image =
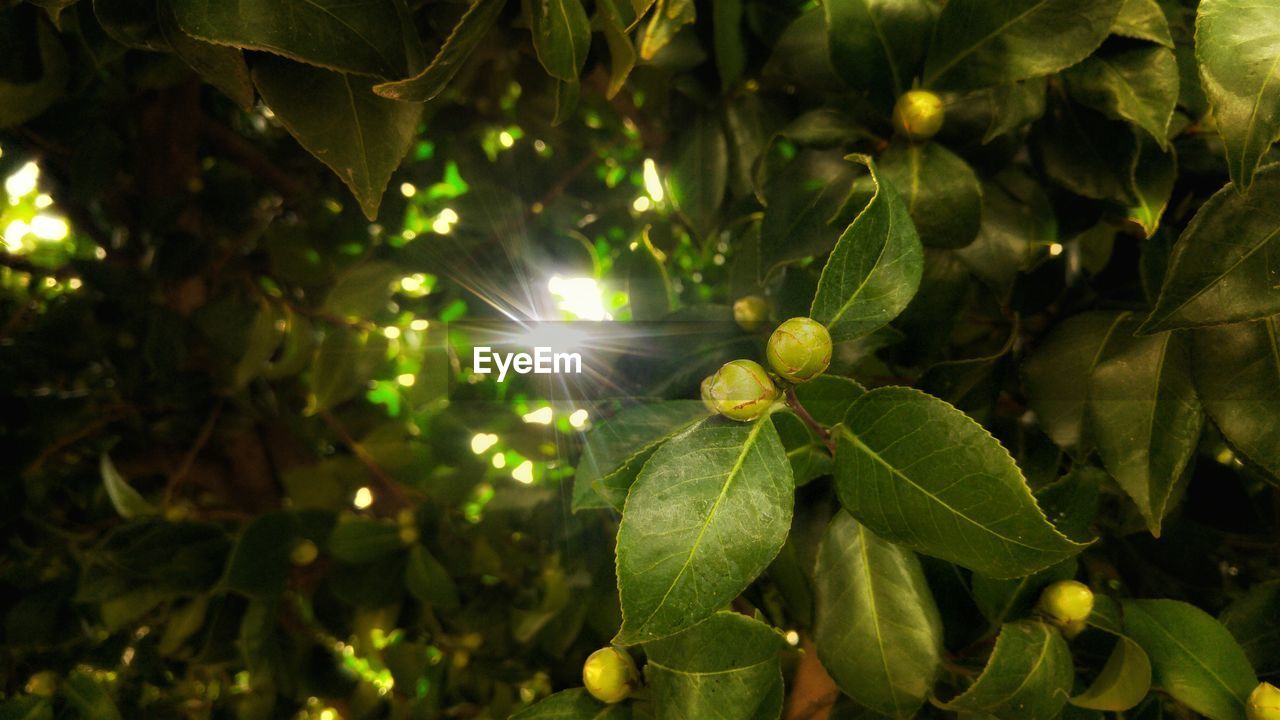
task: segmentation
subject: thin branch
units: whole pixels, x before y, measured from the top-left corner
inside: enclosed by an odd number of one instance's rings
[[[353,454],[366,468],[370,474],[376,479],[381,495],[390,495],[394,500],[393,506],[398,507],[406,504],[406,490],[415,495],[419,494],[416,490],[407,489],[392,478],[350,433],[344,424],[332,413],[326,410],[319,414],[329,427],[334,431]]]
[[[194,465],[197,456],[207,443],[223,408],[224,400],[220,398],[207,418],[191,448],[187,452],[178,468],[173,474],[166,485],[164,493],[163,504],[166,508],[170,506],[177,488],[187,476]]]
[[[807,426],[819,437],[830,452],[834,455],[836,450],[835,443],[828,429],[815,419],[800,402],[793,387],[789,387],[785,392],[786,403]]]

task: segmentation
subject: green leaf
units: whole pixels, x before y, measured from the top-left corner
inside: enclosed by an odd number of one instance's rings
[[[125,519],[131,519],[158,514],[159,510],[132,487],[116,468],[108,455],[104,452],[100,457],[100,473],[103,485],[113,506],[118,514]]]
[[[810,312],[811,317],[825,324],[836,342],[865,336],[885,325],[904,310],[918,288],[923,270],[923,250],[905,202],[891,185],[880,181],[874,161],[866,156],[849,156],[868,166],[875,193],[872,198],[839,238],[822,272]]]
[[[1054,582],[1073,579],[1077,574],[1078,562],[1073,557],[1033,574],[1018,579],[997,579],[974,573],[972,580],[973,600],[982,614],[995,627],[1008,621],[1024,617],[1031,611],[1043,589]]]
[[[829,374],[824,374],[794,388],[796,396],[804,408],[820,423],[829,427],[835,426],[842,421],[849,408],[856,399],[862,396],[866,391],[858,382],[850,378]]]
[[[1151,664],[1147,654],[1140,645],[1128,637],[1121,635],[1096,679],[1084,692],[1071,698],[1070,703],[1075,706],[1089,709],[1120,712],[1135,707],[1150,691],[1152,673]]]
[[[831,523],[821,547],[814,576],[816,611],[814,638],[820,660],[842,690],[861,705],[894,718],[913,718],[932,689],[940,663],[943,637],[940,617],[919,561],[913,552],[876,537],[845,512],[839,512]]]
[[[714,47],[716,59],[716,66],[720,74],[722,88],[726,89],[734,87],[741,78],[747,63],[747,56],[742,30],[743,0],[713,0],[713,15]]]
[[[677,136],[674,161],[665,180],[667,193],[698,238],[708,238],[717,223],[721,203],[725,195],[728,180],[729,162],[727,141],[719,119],[711,113],[698,113],[691,126]]]
[[[1022,577],[1068,558],[1085,547],[1066,538],[1046,520],[1009,453],[981,426],[943,401],[910,388],[886,387],[868,392],[853,403],[842,425],[837,428],[836,489],[844,507],[879,536],[996,578]]]
[[[187,34],[209,43],[274,53],[301,62],[337,71],[374,75],[389,78],[402,78],[417,70],[419,49],[405,8],[399,0],[283,0],[267,3],[231,3],[218,0],[171,0],[178,24]]]
[[[1049,103],[1049,110],[1033,130],[1032,141],[1046,172],[1053,181],[1074,193],[1085,197],[1128,205],[1134,202],[1130,171],[1138,143],[1131,126],[1124,122],[1112,120],[1100,113],[1063,98]]]
[[[1272,675],[1280,672],[1280,579],[1256,584],[1244,595],[1233,602],[1222,614],[1220,620],[1241,645],[1252,665],[1260,675]]]
[[[850,87],[860,91],[868,91],[889,102],[910,88],[921,66],[937,12],[936,6],[927,0],[849,0],[841,2],[823,2],[830,46],[831,61],[837,72]]]
[[[179,26],[171,3],[157,2],[156,7],[157,26],[164,40],[178,57],[209,83],[216,87],[244,111],[252,110],[255,98],[254,87],[243,52],[237,48],[213,44],[196,39],[184,32]]]
[[[1179,93],[1179,79],[1176,60],[1172,50],[1158,46],[1144,46],[1096,54],[1064,72],[1063,76],[1073,97],[1082,103],[1117,118],[1129,121],[1142,128],[1164,149],[1169,148],[1168,133]]]
[[[614,641],[629,645],[670,635],[698,623],[742,592],[771,562],[788,535],[792,516],[794,483],[787,457],[773,424],[766,418],[745,424],[711,417],[668,441],[645,464],[627,498],[617,540],[617,571],[624,624]]]
[[[776,720],[781,712],[783,697],[780,651],[786,643],[780,634],[760,621],[729,611],[716,613],[699,625],[674,636],[646,644],[646,675],[657,717],[666,720]]]
[[[640,58],[645,61],[651,60],[674,39],[675,35],[686,25],[696,22],[696,8],[694,0],[657,0],[656,5],[640,41]]]
[[[1207,412],[1232,448],[1250,462],[1264,469],[1280,482],[1280,426],[1275,421],[1280,415],[1280,318],[1273,317],[1253,322],[1197,329],[1192,343],[1193,369],[1196,390]]]
[[[987,91],[991,106],[991,118],[982,141],[985,144],[1003,135],[1019,130],[1043,115],[1046,105],[1046,96],[1047,82],[1044,78],[1035,78],[1025,81],[1003,84]]]
[[[269,368],[269,362],[283,339],[283,321],[271,303],[263,301],[260,305],[249,330],[245,350],[234,370],[232,381],[232,390],[242,389],[254,379],[264,374]]]
[[[1248,0],[1205,0],[1198,5],[1195,40],[1196,57],[1200,70],[1200,78],[1226,149],[1228,167],[1234,186],[1242,192],[1249,189],[1263,157],[1280,136],[1280,4]]]
[[[1139,319],[1127,313],[1113,330],[1092,373],[1089,389],[1090,424],[1103,464],[1138,507],[1153,535],[1157,537],[1178,483],[1197,446],[1204,415],[1192,382],[1188,336],[1177,333],[1135,337]]]
[[[832,459],[823,442],[799,417],[790,412],[780,412],[770,415],[778,433],[791,466],[796,487],[800,487],[821,476],[830,474]]]
[[[1172,49],[1174,44],[1168,21],[1157,0],[1125,0],[1110,32],[1116,35],[1153,42]]]
[[[1090,55],[1108,36],[1123,0],[1003,0],[997,3],[986,0],[952,0],[945,5],[937,23],[924,71],[924,86],[951,89],[971,89],[1018,81],[1053,73],[1075,64]]]
[[[986,714],[1001,720],[1051,720],[1058,717],[1067,701],[1074,678],[1072,656],[1060,632],[1054,627],[1038,621],[1024,621],[1004,625],[997,639],[995,648],[981,677],[962,694],[945,704],[949,709]]]
[[[275,512],[258,516],[242,531],[229,558],[222,584],[227,590],[239,592],[252,597],[266,597],[278,595],[284,591],[290,566],[290,556],[301,529],[296,516],[288,512]]]
[[[1051,331],[1023,365],[1024,383],[1030,405],[1044,431],[1060,447],[1084,455],[1093,447],[1086,428],[1089,380],[1108,340],[1124,316],[1118,312],[1088,312],[1072,316]]]
[[[564,81],[577,81],[584,66],[590,45],[591,30],[589,20],[581,0],[525,0],[524,10],[532,33],[534,48],[543,67],[552,77]]]
[[[62,96],[68,81],[68,63],[66,54],[56,32],[44,21],[38,21],[36,34],[41,66],[41,76],[30,82],[14,82],[0,77],[0,128],[14,127],[40,115]]]
[[[373,94],[371,78],[329,71],[270,56],[263,56],[256,60],[253,75],[259,92],[284,126],[309,152],[335,172],[351,191],[370,220],[376,220],[382,196],[391,177],[410,147],[422,109],[421,105],[390,100]]]
[[[409,592],[420,601],[445,610],[460,607],[460,602],[455,582],[438,560],[423,545],[419,544],[411,548],[406,567],[405,584]]]
[[[844,160],[839,153],[804,150],[763,187],[765,209],[760,231],[760,276],[767,278],[782,264],[827,253],[842,234],[842,229],[836,221],[852,190],[856,166]]]
[[[390,263],[374,261],[357,265],[344,272],[333,284],[324,302],[323,310],[342,319],[361,320],[371,318],[385,310],[395,288],[395,282],[405,273]]]
[[[121,720],[121,714],[107,689],[94,677],[79,670],[73,670],[60,684],[60,694],[77,713],[77,717],[83,720]]]
[[[938,143],[917,144],[897,141],[880,156],[879,165],[883,177],[894,186],[906,202],[913,222],[925,247],[958,248],[971,244],[979,232],[982,210],[982,188],[977,176],[965,161]]]
[[[360,517],[343,519],[334,527],[327,544],[328,552],[335,558],[345,563],[362,564],[369,563],[386,556],[401,547],[399,536],[399,529],[396,524]]]
[[[593,25],[603,31],[610,55],[610,75],[605,97],[612,99],[620,92],[635,66],[637,59],[637,53],[618,5],[626,0],[602,0],[596,4],[597,14]]]
[[[954,251],[972,273],[993,289],[1002,298],[1007,300],[1012,293],[1020,272],[1028,268],[1044,246],[1058,239],[1058,230],[1053,210],[1039,183],[1019,174],[1007,172],[994,181],[983,183],[983,216],[978,238],[968,246]]]
[[[395,100],[425,102],[434,99],[445,89],[493,26],[506,4],[506,0],[474,0],[453,29],[427,68],[411,78],[377,84],[372,88],[378,95]]]
[[[640,321],[659,321],[672,311],[672,291],[665,266],[665,255],[653,245],[648,232],[645,232],[617,262],[626,269],[626,287],[633,320]]]
[[[53,706],[51,700],[32,695],[20,695],[0,702],[0,720],[54,720]]]
[[[1125,630],[1148,654],[1152,663],[1154,683],[1181,703],[1213,720],[1244,720],[1246,699],[1257,683],[1253,670],[1238,643],[1218,621],[1194,606],[1174,600],[1134,600],[1123,603]]]
[[[630,720],[631,716],[630,706],[626,704],[606,705],[594,699],[582,688],[575,688],[554,694],[512,715],[509,720]]]
[[[626,408],[607,420],[594,426],[587,435],[585,445],[575,473],[574,510],[596,507],[613,507],[621,511],[631,485],[648,459],[662,442],[686,429],[695,422],[706,418],[709,412],[701,401],[675,400],[645,403]],[[596,499],[604,503],[597,506]]]
[[[387,343],[385,336],[376,332],[358,332],[342,327],[335,326],[328,329],[320,345],[310,371],[310,392],[304,414],[312,415],[334,407],[349,399],[362,389],[373,369],[386,353]]]
[[[1167,151],[1162,151],[1150,140],[1140,135],[1137,144],[1137,151],[1134,155],[1131,173],[1131,184],[1136,203],[1129,208],[1129,218],[1138,224],[1149,238],[1154,234],[1167,207],[1177,176],[1177,160],[1172,147]]]
[[[1230,185],[1220,190],[1202,205],[1175,245],[1156,305],[1140,331],[1150,333],[1178,328],[1246,321],[1280,313],[1280,295],[1275,289],[1280,277],[1274,258],[1280,250],[1280,213],[1275,212],[1270,199],[1280,193],[1280,165],[1271,165],[1259,172],[1253,186],[1246,192],[1235,192]]]

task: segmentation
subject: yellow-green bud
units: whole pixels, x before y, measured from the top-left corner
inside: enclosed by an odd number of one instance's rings
[[[418,529],[414,526],[410,525],[400,527],[398,533],[399,540],[403,545],[407,546],[415,544],[419,538]]]
[[[609,646],[596,651],[589,656],[583,667],[583,683],[588,692],[599,701],[610,704],[619,702],[629,696],[640,683],[639,673],[632,659],[625,651]]]
[[[1050,585],[1042,592],[1038,605],[1038,609],[1042,615],[1059,626],[1065,626],[1073,622],[1086,620],[1091,613],[1094,605],[1094,595],[1088,586],[1073,580],[1057,581]]]
[[[705,407],[712,413],[718,413],[719,411],[714,399],[711,394],[711,389],[715,375],[705,377],[701,384],[701,399]]]
[[[1248,720],[1280,720],[1280,688],[1266,682],[1262,682],[1254,689],[1249,698],[1246,710]]]
[[[35,673],[30,676],[24,689],[26,693],[37,696],[48,698],[53,696],[56,690],[58,683],[58,676],[55,672],[46,670]]]
[[[744,330],[752,332],[759,328],[768,318],[768,305],[765,299],[757,295],[751,295],[738,299],[733,306],[734,320]]]
[[[932,138],[942,127],[945,114],[942,102],[938,95],[926,90],[913,90],[905,93],[897,99],[893,112],[893,124],[896,132],[913,142],[921,142]]]
[[[1072,640],[1082,633],[1089,626],[1086,620],[1073,620],[1061,625],[1060,630],[1063,636],[1068,640]]]
[[[733,420],[744,421],[754,420],[767,412],[777,398],[778,390],[765,369],[758,363],[743,359],[729,362],[722,366],[711,379],[708,393],[717,412]]]
[[[290,559],[293,565],[301,567],[308,565],[315,561],[318,556],[318,549],[314,542],[307,540],[303,540],[294,545],[290,554]]]
[[[792,382],[806,382],[823,373],[830,363],[832,352],[832,339],[827,329],[816,321],[806,317],[796,317],[783,322],[772,334],[767,344],[767,356],[770,365],[777,374]]]

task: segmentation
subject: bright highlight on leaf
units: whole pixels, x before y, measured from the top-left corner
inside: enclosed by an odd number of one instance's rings
[[[480,433],[473,436],[470,442],[470,447],[473,453],[477,454],[482,454],[492,447],[499,441],[499,437],[495,434],[487,433]]]
[[[522,415],[522,420],[526,423],[547,425],[553,421],[553,409],[548,405],[538,409]]]
[[[513,479],[523,484],[531,484],[534,480],[534,469],[532,461],[525,460],[516,467],[512,472]]]

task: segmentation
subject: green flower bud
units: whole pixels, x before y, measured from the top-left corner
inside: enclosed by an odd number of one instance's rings
[[[905,93],[897,99],[893,112],[893,124],[896,132],[913,142],[921,142],[932,138],[942,127],[945,113],[941,99],[935,94],[926,90],[913,90]]]
[[[828,330],[821,324],[807,317],[796,317],[783,322],[773,333],[768,341],[767,352],[768,360],[775,373],[792,382],[806,382],[823,373],[829,365],[832,354],[832,341]]]
[[[719,410],[714,399],[711,394],[711,390],[715,375],[705,377],[701,384],[701,399],[705,407],[712,413],[718,413]]]
[[[1254,689],[1249,698],[1246,710],[1248,720],[1280,720],[1280,688],[1263,681]]]
[[[290,554],[290,559],[293,565],[301,567],[308,565],[315,561],[318,556],[318,549],[314,542],[307,540],[302,540],[293,547]]]
[[[1053,583],[1044,590],[1039,600],[1038,609],[1048,620],[1062,627],[1074,622],[1081,622],[1087,619],[1091,613],[1094,605],[1094,595],[1088,586],[1073,580],[1066,580]]]
[[[734,319],[743,330],[752,332],[759,328],[768,318],[768,305],[765,299],[757,295],[751,295],[738,299],[733,306]]]
[[[766,413],[778,396],[778,390],[765,369],[756,362],[744,359],[727,362],[711,378],[708,393],[716,411],[728,418],[740,421],[754,420]]]
[[[1082,633],[1088,626],[1087,621],[1083,620],[1074,620],[1061,625],[1060,630],[1063,636],[1068,640],[1072,640]]]
[[[640,685],[639,673],[631,657],[624,651],[611,647],[605,647],[596,651],[589,656],[583,667],[583,683],[588,692],[599,701],[610,704],[620,702],[631,694],[634,689]]]

